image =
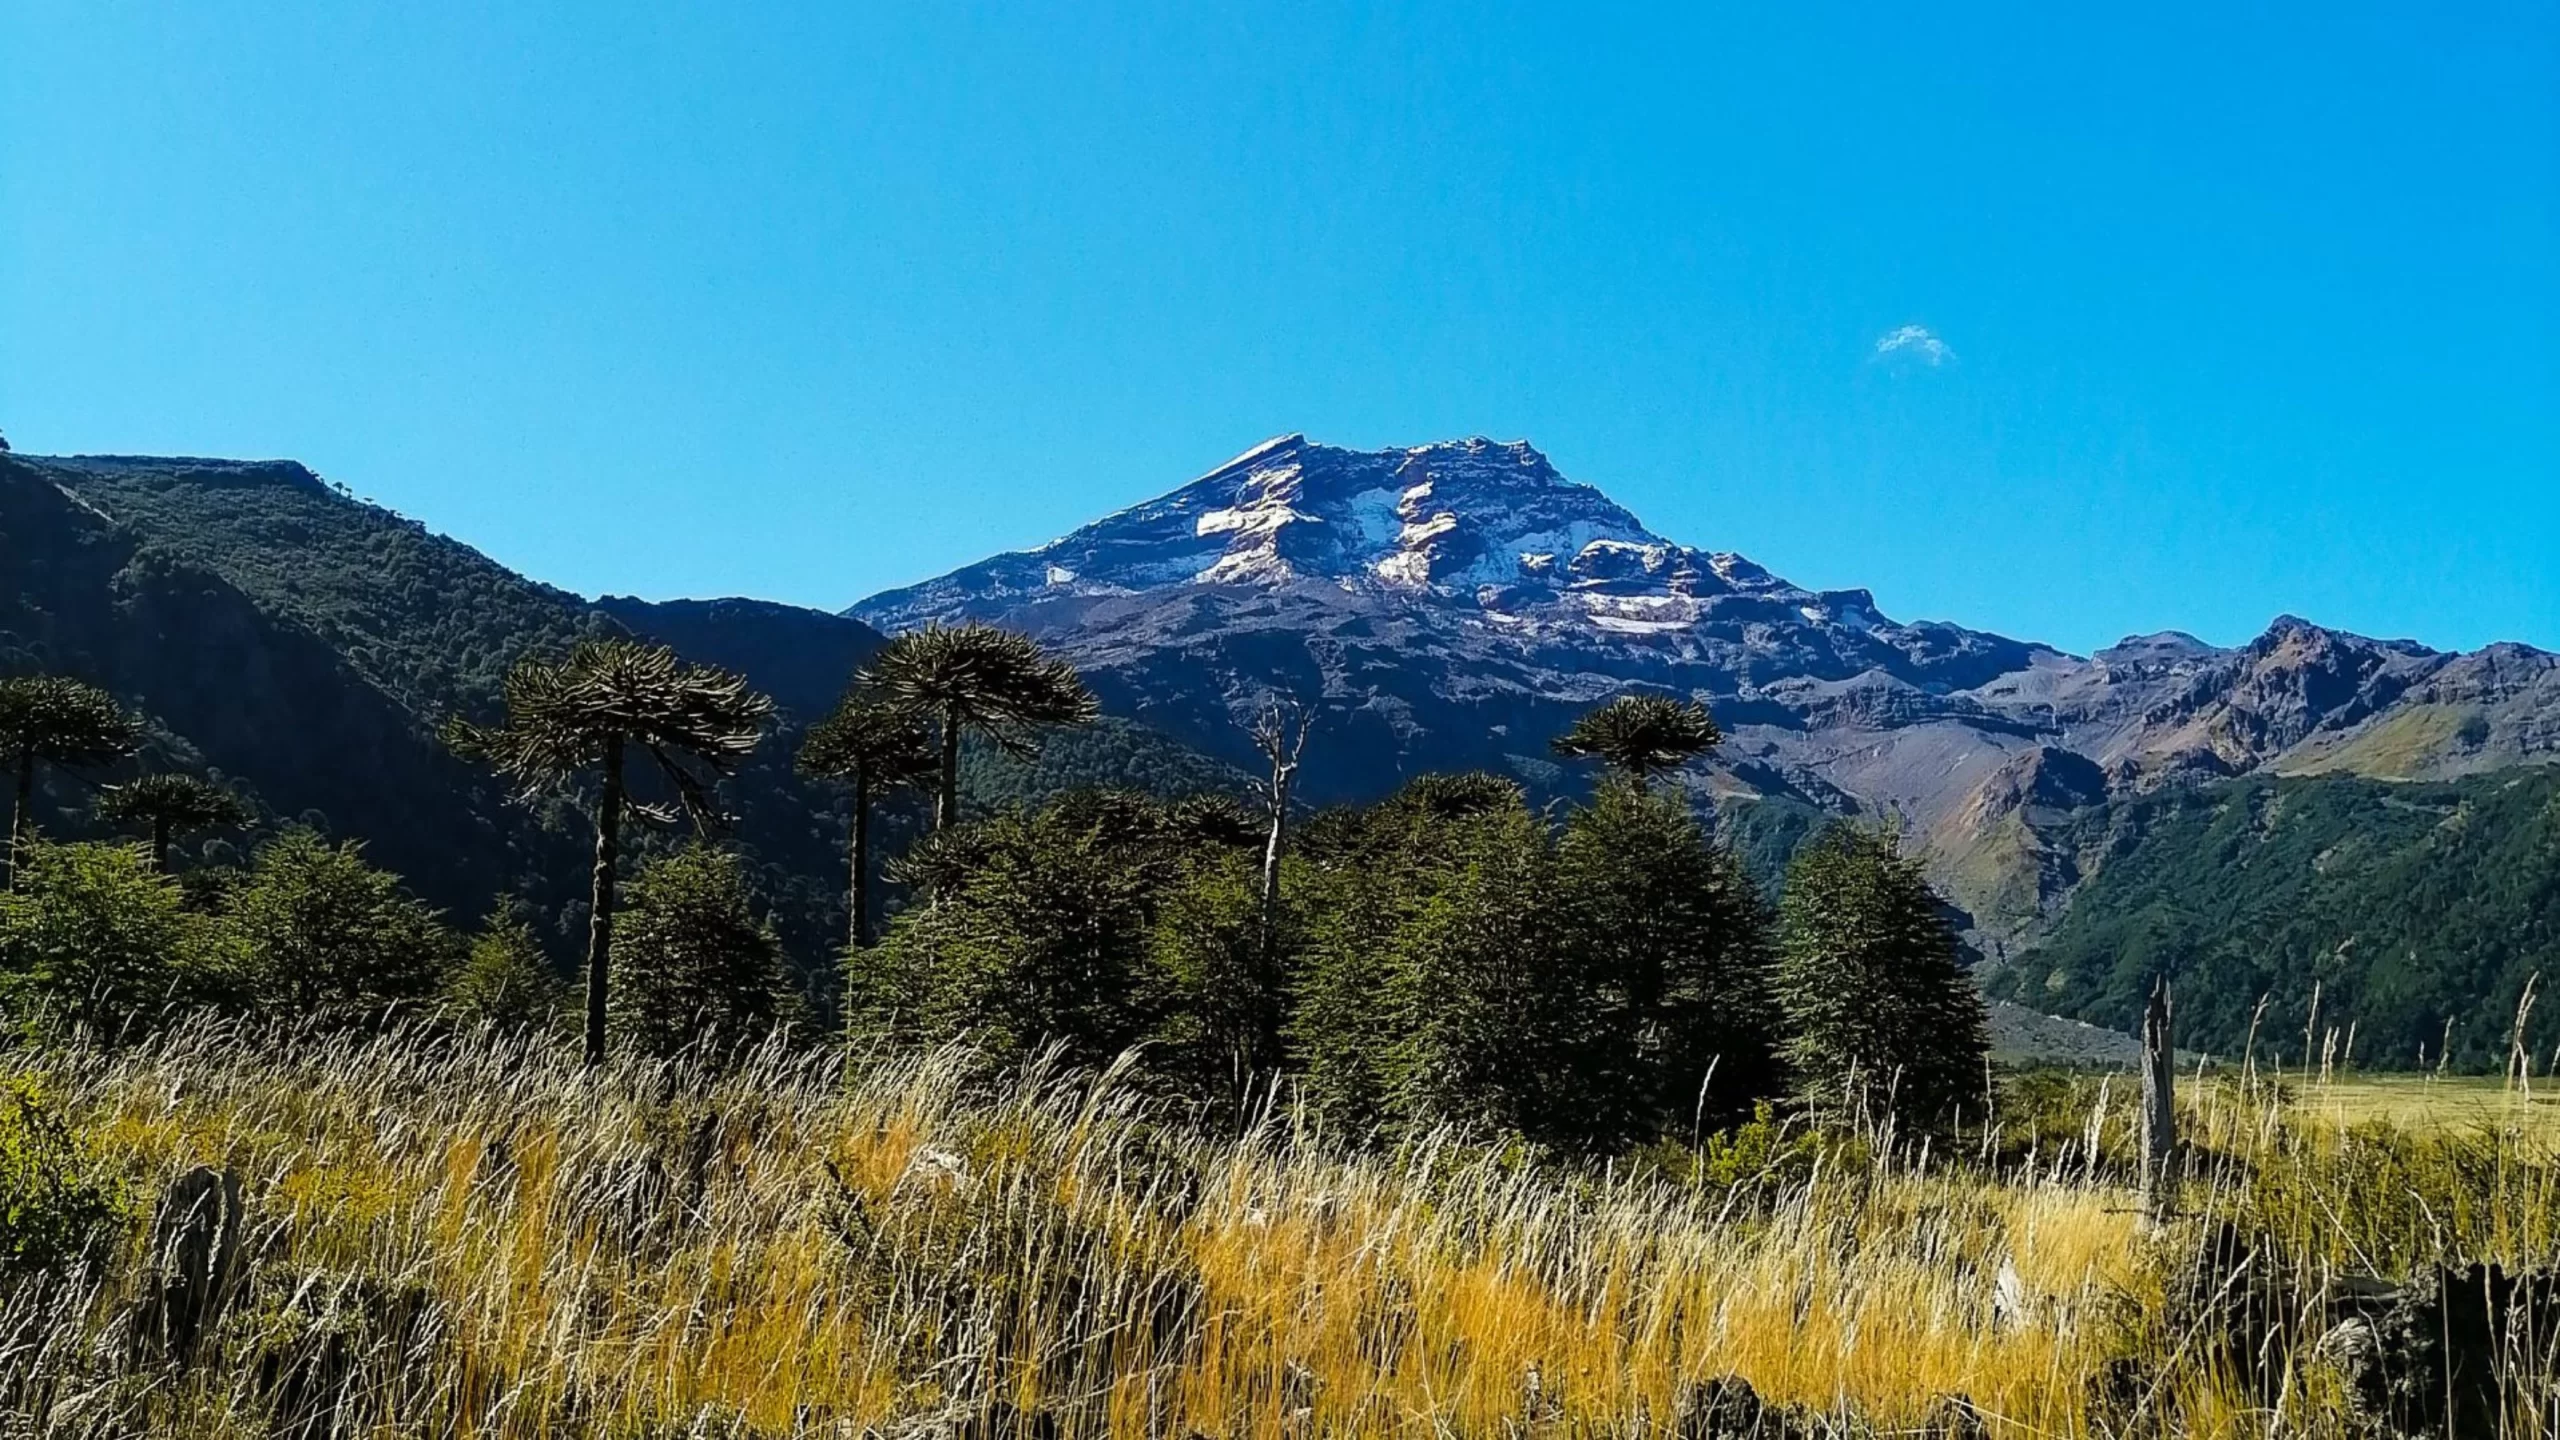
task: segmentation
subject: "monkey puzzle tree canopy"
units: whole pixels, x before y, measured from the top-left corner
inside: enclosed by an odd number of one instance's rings
[[[770,699],[751,690],[744,678],[710,667],[687,664],[668,648],[623,639],[579,643],[559,662],[530,656],[511,669],[505,685],[506,721],[490,728],[459,720],[447,727],[455,748],[519,782],[524,799],[554,790],[589,766],[617,766],[625,746],[640,745],[675,789],[686,811],[706,826],[717,819],[711,784],[755,748],[773,708]],[[674,813],[649,806],[643,811],[653,820],[672,822]]]
[[[828,716],[810,729],[798,756],[803,773],[844,784],[850,789],[852,812],[849,825],[849,943],[857,948],[868,940],[867,878],[870,870],[869,827],[872,806],[886,791],[921,786],[934,778],[938,764],[935,747],[916,716],[870,695],[857,683]]]
[[[1704,705],[1655,695],[1622,695],[1581,716],[1570,729],[1550,742],[1554,753],[1567,758],[1597,758],[1612,768],[1642,780],[1676,769],[1719,745],[1723,736]]]
[[[626,751],[638,745],[673,788],[698,829],[708,830],[720,819],[712,786],[757,745],[773,704],[735,674],[682,662],[669,648],[624,640],[582,642],[558,662],[530,656],[511,669],[505,685],[506,721],[488,728],[457,719],[446,727],[449,744],[517,781],[527,798],[561,787],[590,766],[601,770],[589,939],[586,1044],[589,1063],[601,1063],[605,1050],[609,964],[621,817],[627,801]],[[630,807],[652,823],[674,823],[675,811],[655,804]]]
[[[807,775],[848,784],[862,783],[878,789],[920,784],[932,778],[936,769],[935,747],[916,716],[858,690],[847,694],[834,711],[811,727],[797,756],[800,769]]]
[[[0,679],[0,752],[14,768],[14,799],[10,837],[12,858],[23,849],[30,825],[37,764],[84,765],[104,764],[132,753],[140,736],[140,724],[100,688],[61,676],[29,676]]]
[[[1026,755],[1036,750],[1035,731],[1043,726],[1089,723],[1099,715],[1098,704],[1071,664],[1049,656],[1029,637],[979,622],[956,626],[932,625],[897,636],[877,654],[864,676],[885,700],[937,723],[940,771],[935,820],[938,829],[957,820],[959,751],[963,734],[976,733],[1011,754]]]
[[[158,773],[107,789],[98,804],[98,813],[107,819],[146,824],[150,830],[154,868],[166,870],[170,838],[177,833],[214,827],[244,825],[252,818],[249,809],[232,791],[196,776],[179,773]]]

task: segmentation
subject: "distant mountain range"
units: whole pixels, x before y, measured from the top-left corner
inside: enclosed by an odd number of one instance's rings
[[[885,630],[977,618],[1031,632],[1082,666],[1112,708],[1240,765],[1251,760],[1238,717],[1272,693],[1320,704],[1328,719],[1307,784],[1328,798],[1365,798],[1420,770],[1490,767],[1550,789],[1561,781],[1545,745],[1581,709],[1629,687],[1693,696],[1711,705],[1730,737],[1702,784],[1730,800],[1786,802],[1838,813],[1893,814],[1926,838],[1939,873],[1993,944],[2028,933],[2080,876],[2048,839],[2065,816],[2168,783],[2266,773],[2442,779],[2560,755],[2560,657],[2517,644],[2460,655],[2346,634],[2285,616],[2245,647],[2219,648],[2175,632],[2136,637],[2088,658],[1948,623],[1891,620],[1867,590],[1806,590],[1731,552],[1699,550],[1655,534],[1599,490],[1567,479],[1530,444],[1473,439],[1364,453],[1289,436],[1266,442],[1178,488],[1026,552],[1009,553],[861,602],[846,613]]]
[[[491,713],[508,663],[587,635],[634,633],[743,673],[781,703],[785,730],[733,784],[744,846],[804,964],[821,968],[839,917],[837,803],[791,772],[795,738],[890,630],[979,618],[1028,631],[1082,667],[1112,717],[1101,730],[1060,737],[1036,767],[972,756],[967,781],[986,804],[1033,799],[1064,785],[1134,779],[1161,790],[1235,785],[1254,761],[1240,721],[1266,697],[1292,695],[1322,712],[1301,792],[1317,803],[1370,798],[1425,770],[1493,768],[1551,796],[1581,787],[1546,748],[1578,711],[1628,688],[1695,696],[1712,706],[1729,740],[1693,781],[1737,846],[1767,873],[1827,814],[1897,817],[1962,910],[2005,995],[2116,1024],[2128,981],[2105,973],[2123,935],[2197,954],[2277,932],[2255,896],[2366,917],[2389,910],[2399,877],[2466,865],[2464,948],[2434,990],[2394,981],[2396,1033],[2435,1033],[2435,1008],[2505,1004],[2535,967],[2560,969],[2560,894],[2538,879],[2540,831],[2455,845],[2464,817],[2548,829],[2560,857],[2560,802],[2539,808],[2551,770],[2522,792],[2500,776],[2560,757],[2560,658],[2519,644],[2457,655],[2281,618],[2250,644],[2226,649],[2168,632],[2084,656],[1946,623],[1894,621],[1866,590],[1804,590],[1741,556],[1674,543],[1525,444],[1474,439],[1363,453],[1287,436],[1033,551],[1004,554],[831,614],[756,600],[589,600],[528,579],[287,462],[0,455],[0,670],[61,669],[103,682],[151,718],[157,762],[212,770],[243,786],[271,820],[301,818],[367,839],[374,855],[467,921],[501,888],[526,894],[570,936],[582,921],[583,841],[573,816],[514,808],[433,739],[443,715]],[[2368,781],[2430,782],[2406,792],[2437,824],[2396,829],[2389,861],[2334,842],[2373,814],[2416,815]],[[2246,843],[2264,872],[2236,889],[2204,852]],[[75,831],[86,797],[60,781],[47,800]],[[2282,933],[2289,965],[2320,945],[2318,924]],[[2084,889],[2101,896],[2075,927],[2056,929]]]

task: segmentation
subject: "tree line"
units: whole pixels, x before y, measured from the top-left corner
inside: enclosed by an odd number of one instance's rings
[[[929,627],[891,639],[801,742],[798,764],[849,801],[840,1028],[862,1043],[969,1042],[996,1064],[1053,1048],[1097,1066],[1127,1053],[1146,1082],[1240,1115],[1285,1095],[1342,1133],[1391,1136],[1453,1123],[1587,1154],[1700,1135],[1781,1100],[1823,1117],[1948,1124],[1982,1093],[1985,1020],[1936,897],[1888,831],[1839,823],[1800,850],[1774,913],[1672,777],[1722,741],[1703,705],[1625,694],[1584,714],[1552,747],[1604,770],[1584,804],[1539,809],[1506,777],[1424,774],[1377,804],[1298,813],[1291,794],[1313,727],[1302,710],[1267,707],[1253,733],[1271,768],[1254,795],[1165,800],[1113,789],[1070,792],[1037,805],[963,817],[957,771],[964,744],[1029,754],[1048,730],[1092,722],[1098,706],[1074,670],[1021,635],[970,623]],[[94,768],[135,753],[141,725],[101,691],[61,676],[0,680],[0,752],[16,765],[7,893],[0,896],[0,985],[106,1029],[181,1005],[250,1005],[362,1022],[399,1006],[577,1031],[588,1058],[749,1041],[813,1015],[792,986],[741,859],[725,846],[719,787],[771,728],[773,705],[738,677],[636,641],[599,639],[513,666],[498,720],[448,724],[448,743],[507,778],[525,803],[576,803],[595,832],[580,1006],[535,941],[533,918],[506,899],[466,941],[347,843],[287,830],[241,865],[170,874],[171,835],[243,822],[239,800],[201,777],[150,774],[101,791],[99,814],[146,831],[143,844],[47,844],[32,832],[37,767]],[[898,856],[873,854],[879,812],[924,803],[930,826]],[[624,850],[635,827],[689,830],[685,844],[631,867]],[[905,902],[882,916],[881,880]]]

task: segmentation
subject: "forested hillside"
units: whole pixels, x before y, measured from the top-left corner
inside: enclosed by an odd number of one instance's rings
[[[266,825],[294,821],[367,840],[375,861],[405,873],[435,903],[456,909],[575,861],[546,848],[536,828],[505,813],[491,784],[445,752],[416,714],[312,628],[258,600],[223,575],[56,487],[49,470],[0,456],[0,538],[6,549],[0,593],[0,665],[10,673],[59,672],[102,684],[143,714],[147,752],[174,768],[209,770],[243,793]],[[92,788],[77,778],[48,774],[36,800],[50,830],[77,833],[87,824]]]
[[[2525,1031],[2539,1070],[2549,1070],[2560,1035],[2560,1005],[2547,994],[2560,980],[2560,767],[2527,767],[2442,783],[2391,783],[2347,777],[2256,779],[2160,791],[2114,804],[2081,820],[2072,838],[2097,864],[2050,938],[2013,959],[1991,985],[1997,995],[2118,1028],[2134,1023],[2152,975],[2173,977],[2182,1046],[2232,1057],[2248,1043],[2254,1018],[2260,1050],[2300,1058],[2308,1039],[2315,1061],[2331,1030],[2365,1065],[2403,1067],[2441,1059],[2449,1038],[2455,1066],[2494,1067],[2506,1061],[2518,1008],[2537,975],[2543,995]]]
[[[583,819],[568,808],[514,806],[485,771],[456,760],[435,733],[446,717],[493,715],[507,668],[525,654],[557,654],[580,639],[628,634],[672,646],[689,659],[734,670],[778,702],[777,727],[726,786],[738,850],[795,964],[822,990],[844,921],[842,799],[795,769],[799,738],[881,642],[876,630],[843,616],[754,600],[596,602],[526,579],[469,547],[359,498],[292,462],[0,456],[0,671],[61,673],[103,684],[146,718],[151,765],[212,772],[252,802],[258,835],[295,822],[352,840],[459,924],[475,924],[502,891],[524,898],[547,945],[564,961],[584,927],[589,841]],[[1121,723],[1070,740],[1034,761],[973,754],[962,779],[975,804],[1017,803],[1109,778],[1165,793],[1232,786],[1237,777],[1140,727]],[[49,777],[37,809],[54,835],[95,834],[93,777]],[[213,834],[197,842],[234,855],[251,836]],[[894,836],[913,819],[893,806],[883,821]],[[644,852],[674,838],[637,834]]]
[[[514,655],[612,631],[611,623],[576,595],[525,579],[457,541],[431,533],[424,525],[354,498],[296,463],[77,457],[42,461],[43,475],[162,550],[221,576],[278,619],[298,625],[329,644],[357,672],[418,713],[492,703]]]

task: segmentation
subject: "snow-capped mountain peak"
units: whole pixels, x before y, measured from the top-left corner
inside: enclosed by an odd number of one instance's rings
[[[1795,796],[1832,809],[1886,809],[1959,849],[1988,816],[2053,810],[2099,783],[2140,785],[2282,765],[2416,776],[2461,772],[2560,751],[2560,658],[2514,646],[2458,657],[2281,620],[2253,644],[2224,649],[2175,632],[2133,637],[2088,659],[1951,623],[1894,621],[1865,589],[1803,589],[1734,552],[1697,549],[1657,535],[1601,491],[1566,478],[1530,444],[1474,438],[1374,451],[1340,450],[1290,434],[1265,442],[1177,488],[1057,539],[866,600],[850,613],[891,632],[939,621],[984,620],[1028,633],[1080,668],[1108,705],[1250,767],[1255,759],[1235,720],[1274,693],[1298,696],[1327,715],[1330,794],[1371,796],[1422,770],[1484,766],[1536,779],[1554,769],[1545,744],[1587,706],[1633,688],[1702,698],[1725,728],[1720,785]]]
[[[2041,648],[1954,626],[1889,620],[1866,590],[1805,590],[1736,553],[1696,549],[1656,534],[1600,490],[1568,479],[1529,443],[1472,438],[1366,452],[1324,446],[1294,434],[1268,440],[1169,492],[1091,523],[1036,549],[999,555],[918,585],[870,597],[850,613],[892,632],[935,622],[986,620],[1035,634],[1143,710],[1139,675],[1205,666],[1228,698],[1269,687],[1344,697],[1416,690],[1376,713],[1398,735],[1456,695],[1506,712],[1570,708],[1635,682],[1715,698],[1731,713],[1899,715],[1972,704],[1957,693],[2034,664]]]
[[[1200,584],[1273,583],[1311,579],[1457,590],[1567,573],[1586,549],[1602,541],[1643,549],[1667,545],[1599,491],[1567,480],[1532,445],[1475,438],[1366,453],[1313,444],[1299,434],[1268,440],[1165,496],[1098,521],[1034,552],[1088,590],[1144,590],[1186,578]]]
[[[1710,597],[1742,594],[1775,601],[1809,621],[1864,629],[1879,623],[1864,592],[1802,592],[1740,555],[1693,550],[1656,534],[1600,490],[1568,479],[1528,442],[1471,438],[1367,452],[1324,446],[1293,433],[1266,441],[1166,494],[1101,519],[1034,550],[1000,555],[937,580],[874,598],[861,608],[894,621],[940,618],[1033,600],[1146,593],[1179,586],[1277,586],[1319,582],[1356,590],[1403,592],[1431,603],[1481,610],[1506,623],[1579,617],[1601,629],[1624,634],[1663,633],[1698,621]]]

